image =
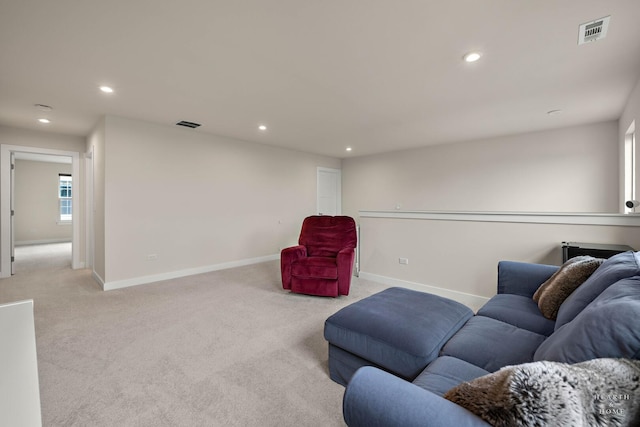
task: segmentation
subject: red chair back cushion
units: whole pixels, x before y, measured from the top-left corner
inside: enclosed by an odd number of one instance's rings
[[[307,255],[311,257],[336,257],[338,252],[345,248],[355,248],[357,245],[357,237],[355,221],[351,217],[345,216],[311,216],[304,219],[299,240],[299,244],[307,247]]]

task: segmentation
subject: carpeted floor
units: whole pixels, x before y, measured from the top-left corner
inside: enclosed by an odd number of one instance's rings
[[[354,278],[350,296],[334,299],[291,294],[281,289],[278,261],[270,262],[107,292],[103,292],[87,270],[70,270],[68,253],[58,260],[49,252],[46,262],[32,261],[29,268],[16,267],[16,276],[0,280],[0,303],[29,299],[34,300],[43,425],[53,426],[343,426],[341,405],[344,388],[329,380],[327,366],[327,345],[323,338],[323,323],[327,317],[342,307],[381,290],[387,286]]]
[[[14,268],[15,274],[33,273],[39,271],[45,271],[65,269],[71,267],[72,247],[71,242],[56,243],[33,245],[16,246],[14,251],[15,259]]]

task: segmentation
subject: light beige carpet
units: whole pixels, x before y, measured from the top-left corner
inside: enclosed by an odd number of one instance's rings
[[[16,246],[14,251],[15,259],[15,266],[14,270],[16,274],[20,274],[46,270],[57,270],[71,267],[72,250],[72,246],[71,242],[63,242],[59,243],[55,243],[32,245]]]
[[[0,303],[28,299],[35,300],[35,319],[43,422],[46,426],[343,426],[341,405],[344,388],[328,379],[327,344],[322,337],[324,320],[340,308],[383,289],[383,285],[354,278],[351,295],[334,299],[291,294],[281,289],[278,261],[260,264],[112,291],[102,292],[88,270],[73,271],[63,263],[50,263],[41,269],[30,268],[0,282]]]

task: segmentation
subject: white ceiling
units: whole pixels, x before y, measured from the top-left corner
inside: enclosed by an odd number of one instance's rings
[[[640,74],[640,0],[321,0],[55,0],[0,0],[0,124],[77,135],[87,135],[102,115],[109,114],[171,125],[183,119],[203,124],[195,131],[340,157],[346,157],[617,119]],[[607,38],[578,47],[579,24],[611,14]],[[473,65],[462,62],[462,56],[473,49],[483,52],[483,58]],[[117,91],[109,96],[98,92],[99,85],[111,85]],[[53,106],[53,111],[44,114],[33,106],[38,103]],[[44,126],[35,120],[45,115],[53,122]],[[562,109],[562,114],[549,116],[547,110]],[[264,133],[257,129],[259,123],[269,126]]]

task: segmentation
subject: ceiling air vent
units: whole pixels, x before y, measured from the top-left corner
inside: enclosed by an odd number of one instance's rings
[[[579,45],[595,41],[603,38],[606,36],[609,24],[610,16],[607,16],[602,18],[589,22],[581,24],[579,28],[578,45]]]
[[[181,121],[177,123],[176,124],[176,125],[191,128],[196,128],[202,125],[193,122],[185,121]]]

